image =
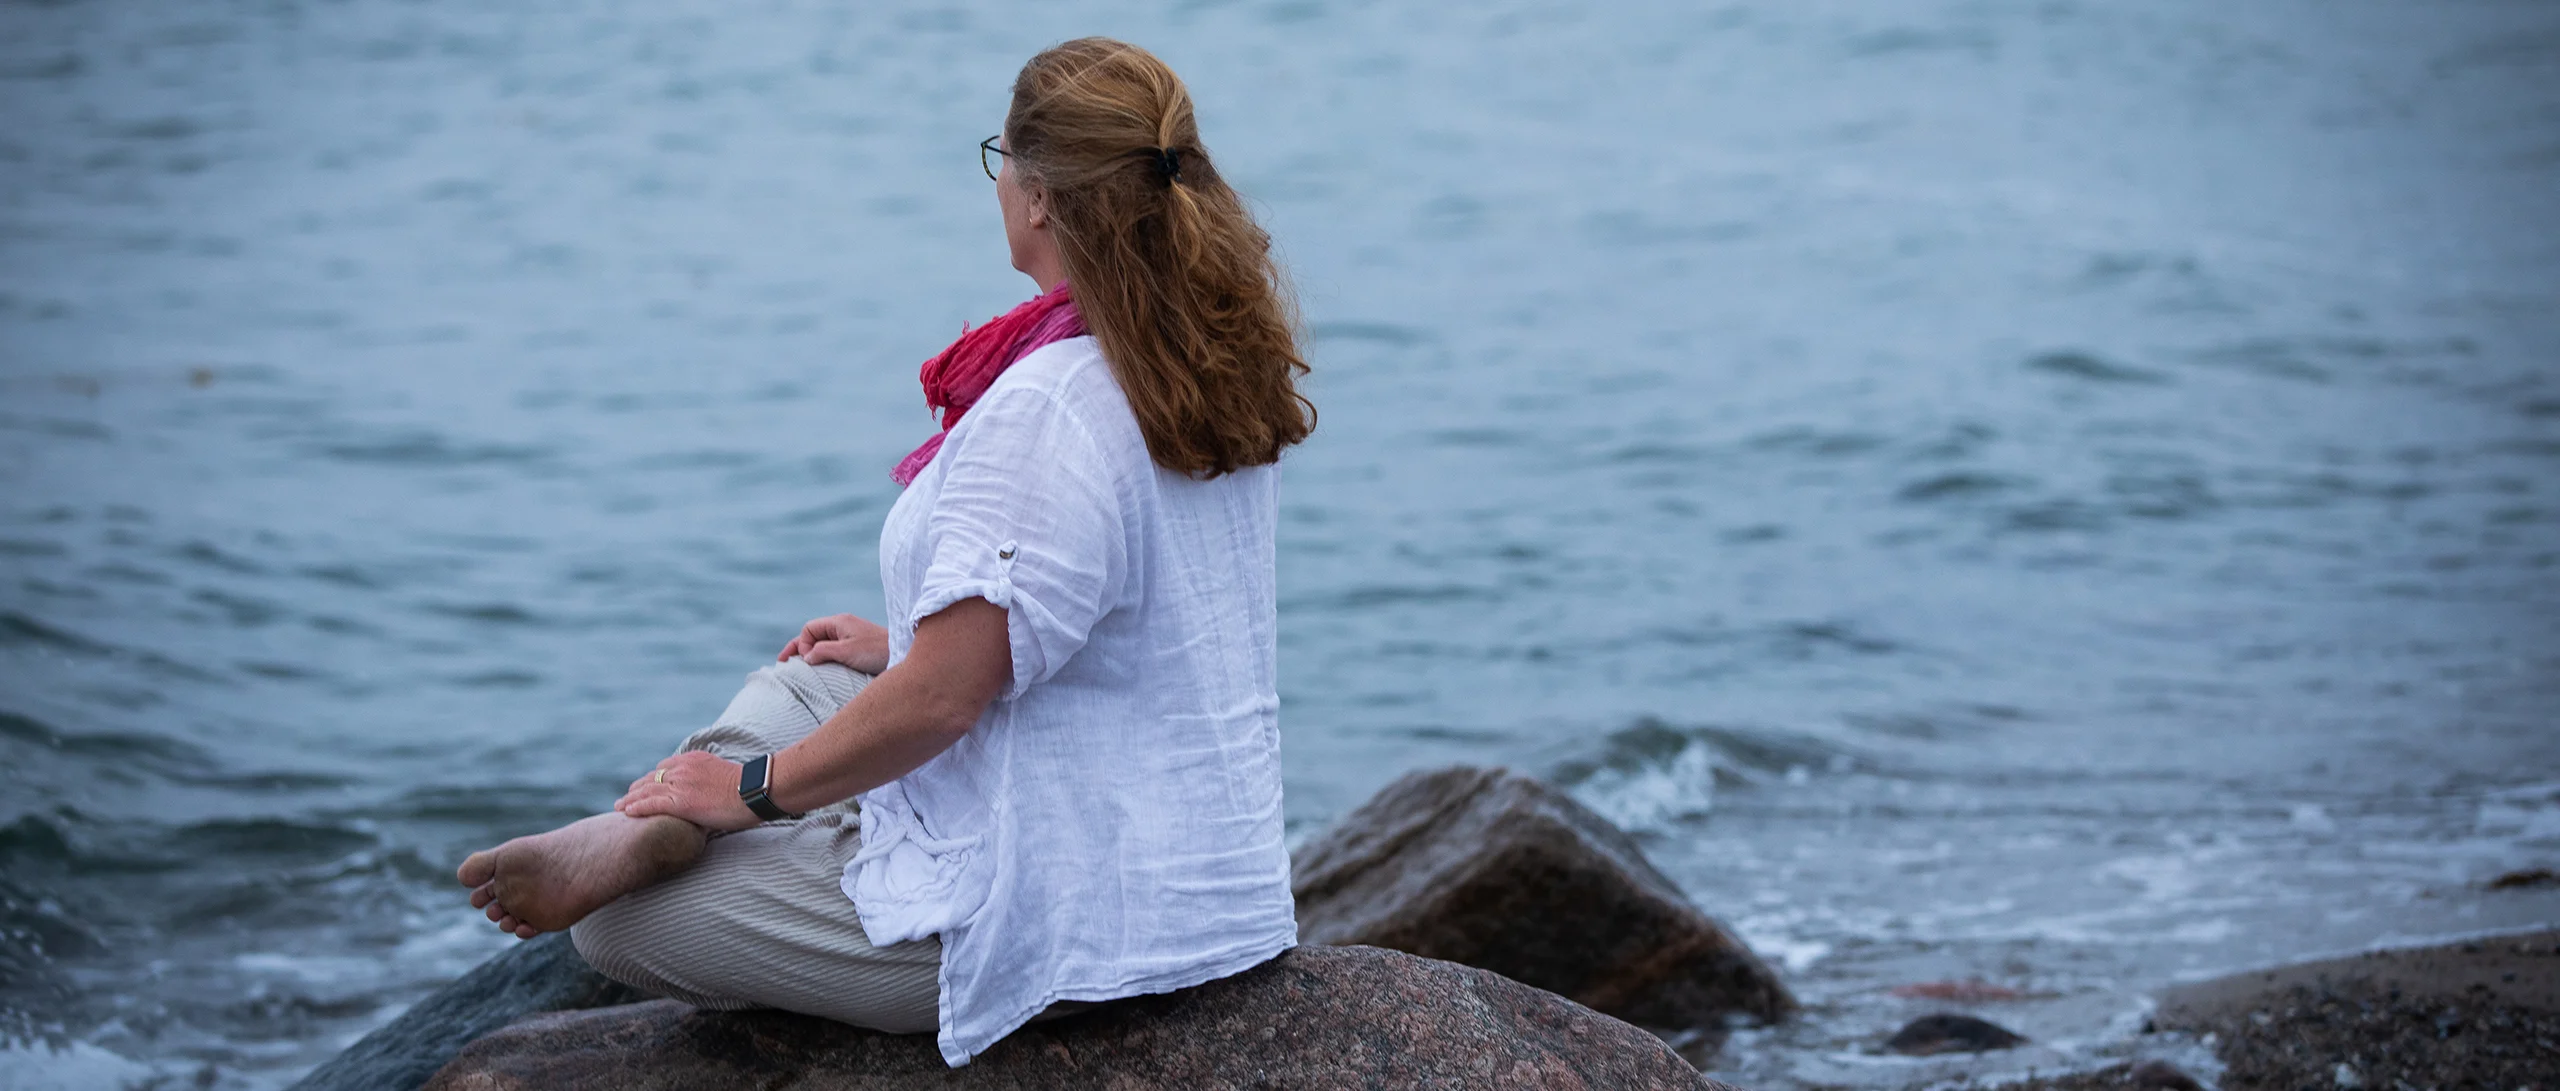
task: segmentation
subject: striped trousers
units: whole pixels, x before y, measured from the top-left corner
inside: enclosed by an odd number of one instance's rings
[[[607,904],[571,928],[572,943],[597,971],[643,991],[711,1009],[778,1008],[894,1033],[930,1032],[938,1028],[940,943],[930,938],[879,948],[869,944],[850,899],[840,888],[841,873],[860,848],[858,812],[850,799],[804,816],[711,837],[701,857],[685,872]],[[733,762],[784,749],[817,729],[871,680],[839,664],[807,665],[797,658],[757,670],[714,724],[687,737],[679,750],[705,750]]]

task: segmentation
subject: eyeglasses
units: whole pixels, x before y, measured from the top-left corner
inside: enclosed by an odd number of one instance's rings
[[[1001,139],[1001,134],[988,138],[979,145],[982,167],[991,181],[998,180],[999,170],[995,160],[1009,155],[1005,150],[996,146],[997,142]]]

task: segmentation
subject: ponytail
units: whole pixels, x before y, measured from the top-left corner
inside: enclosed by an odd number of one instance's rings
[[[1026,183],[1040,187],[1082,319],[1095,334],[1130,403],[1153,460],[1167,469],[1209,477],[1277,461],[1284,449],[1305,439],[1314,426],[1314,406],[1295,387],[1308,368],[1296,344],[1286,281],[1270,253],[1270,241],[1202,148],[1188,90],[1168,67],[1143,49],[1106,38],[1085,38],[1055,46],[1027,62],[1014,86],[1004,141]]]

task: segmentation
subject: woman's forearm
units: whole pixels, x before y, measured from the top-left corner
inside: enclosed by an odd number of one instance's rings
[[[1011,682],[1011,655],[1004,609],[971,597],[921,621],[909,656],[882,674],[807,738],[775,755],[769,772],[770,798],[783,810],[799,813],[834,803],[891,781],[928,761],[958,741]]]
[[[886,783],[925,763],[957,741],[975,720],[959,721],[955,713],[938,709],[908,693],[919,672],[903,663],[884,673],[808,737],[775,755],[769,771],[770,797],[780,808],[797,814],[825,806]]]

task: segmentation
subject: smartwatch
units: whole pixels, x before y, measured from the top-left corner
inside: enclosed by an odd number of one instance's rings
[[[764,754],[747,761],[742,768],[738,791],[742,802],[762,820],[767,822],[792,820],[802,817],[783,810],[770,799],[769,779],[772,754]]]

